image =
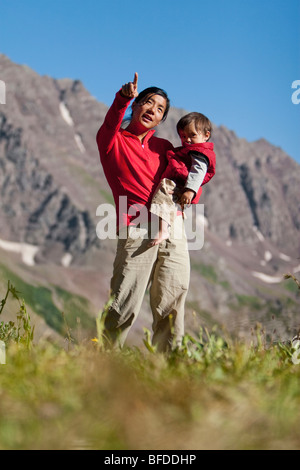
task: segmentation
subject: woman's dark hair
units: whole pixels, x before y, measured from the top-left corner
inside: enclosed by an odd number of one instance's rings
[[[143,104],[148,98],[154,95],[159,95],[166,99],[166,108],[163,115],[162,122],[166,120],[169,111],[170,105],[170,101],[167,94],[163,89],[156,87],[152,86],[147,88],[140,92],[138,96],[135,98],[135,102]]]

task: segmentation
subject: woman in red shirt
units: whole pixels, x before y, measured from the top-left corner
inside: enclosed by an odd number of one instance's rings
[[[109,344],[122,346],[133,323],[137,319],[146,290],[150,283],[150,303],[153,316],[153,343],[159,351],[165,351],[171,347],[180,345],[184,331],[184,305],[188,289],[190,273],[189,255],[183,226],[182,217],[177,217],[172,228],[170,238],[160,245],[148,247],[151,236],[150,211],[151,200],[167,164],[166,152],[174,147],[166,140],[154,136],[154,128],[167,118],[170,102],[165,91],[156,87],[150,87],[138,94],[137,89],[138,76],[135,74],[134,80],[122,86],[106,116],[104,121],[97,134],[97,143],[104,172],[113,194],[116,206],[118,242],[111,285],[113,302],[106,316],[104,335]],[[131,119],[126,129],[120,128],[130,102],[133,98]],[[138,231],[134,231],[138,222]]]

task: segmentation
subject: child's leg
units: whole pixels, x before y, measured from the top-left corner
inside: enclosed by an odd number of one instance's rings
[[[152,240],[149,244],[150,247],[158,244],[167,239],[170,235],[168,227],[173,223],[176,216],[177,209],[176,208],[172,198],[172,193],[176,185],[173,181],[167,179],[163,179],[158,187],[156,192],[153,197],[152,202],[150,209],[151,215],[151,224],[153,228],[158,227],[156,232],[151,230],[151,236]],[[152,235],[153,231],[155,234],[152,239]]]
[[[170,224],[169,226],[168,222],[160,217],[158,217],[159,221],[158,222],[158,231],[154,238],[149,242],[149,247],[154,246],[159,244],[163,241],[169,238],[170,235],[169,230]]]

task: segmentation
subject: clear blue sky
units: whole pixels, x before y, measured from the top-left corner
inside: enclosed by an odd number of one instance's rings
[[[57,78],[67,77],[81,80],[89,91],[100,101],[110,105],[116,92],[122,84],[133,79],[135,71],[139,72],[139,90],[151,85],[157,85],[167,90],[173,106],[207,114],[216,125],[222,124],[250,141],[263,137],[283,149],[300,163],[300,106],[292,103],[292,82],[300,79],[300,0],[194,0],[115,1],[111,0],[0,0],[0,51],[17,63],[26,64],[39,73]]]

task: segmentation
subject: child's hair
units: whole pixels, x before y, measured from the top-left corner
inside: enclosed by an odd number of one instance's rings
[[[170,105],[170,101],[166,91],[160,88],[152,86],[152,87],[147,88],[140,92],[138,96],[136,97],[135,102],[137,103],[141,102],[142,104],[144,99],[145,102],[145,99],[150,97],[154,95],[159,95],[166,99],[166,108],[163,115],[162,122],[166,120],[169,111]]]
[[[196,112],[191,112],[180,119],[177,124],[177,129],[178,135],[180,130],[182,130],[188,125],[194,122],[196,130],[203,133],[205,135],[208,131],[210,134],[208,140],[210,139],[212,131],[212,125],[210,120],[204,115],[200,113]]]

